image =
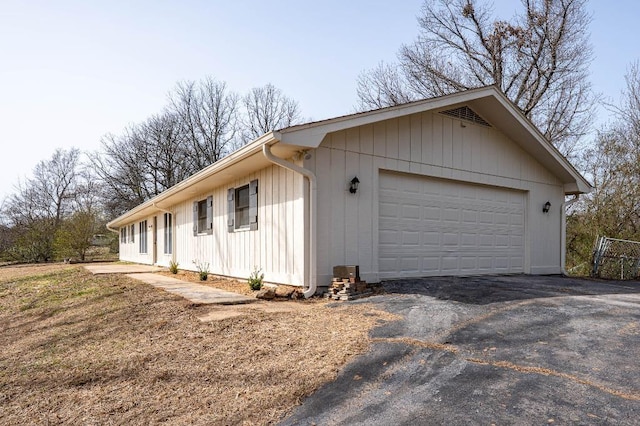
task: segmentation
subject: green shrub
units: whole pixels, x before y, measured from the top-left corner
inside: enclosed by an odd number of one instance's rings
[[[262,287],[264,275],[265,274],[261,273],[261,269],[256,268],[251,274],[248,280],[248,284],[252,291],[253,290],[260,290]]]
[[[171,260],[169,265],[169,269],[172,274],[177,274],[178,272],[178,265],[179,265],[177,261]]]
[[[206,281],[208,277],[209,271],[209,263],[207,262],[202,263],[202,262],[195,260],[193,262],[199,274],[199,277],[201,281]]]

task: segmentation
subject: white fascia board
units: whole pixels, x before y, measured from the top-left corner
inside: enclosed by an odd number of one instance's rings
[[[466,102],[498,93],[497,88],[489,86],[457,93],[436,98],[428,99],[366,112],[358,113],[312,123],[294,126],[280,130],[282,143],[313,148],[317,148],[328,133],[356,127],[426,111],[439,109],[452,105]]]
[[[536,126],[532,124],[530,120],[525,117],[521,110],[514,105],[504,94],[496,90],[495,93],[498,100],[509,113],[518,120],[519,124],[522,126],[533,136],[540,146],[544,148],[554,159],[558,163],[565,169],[567,173],[576,181],[565,185],[565,193],[569,194],[573,194],[577,192],[582,193],[590,193],[593,187],[558,150],[554,145],[549,142]],[[574,188],[570,185],[575,183],[575,189],[571,189],[568,193],[568,188]]]
[[[508,114],[514,117],[518,123],[553,159],[558,165],[568,173],[575,182],[577,192],[586,193],[592,191],[592,186],[540,132],[508,98],[493,85],[435,98],[423,100],[377,110],[354,114],[316,122],[294,126],[280,130],[280,139],[283,143],[312,148],[318,148],[325,136],[329,133],[422,112],[441,109],[455,105],[468,103],[474,101],[482,102],[482,99],[491,97],[497,100]]]
[[[229,155],[205,168],[154,197],[130,210],[108,223],[106,227],[119,227],[129,222],[135,218],[146,213],[150,214],[157,211],[165,211],[157,204],[169,199],[176,194],[221,171],[232,165],[237,163],[257,153],[261,152],[262,146],[267,143],[272,143],[278,140],[275,132],[271,132],[264,135],[235,151]]]

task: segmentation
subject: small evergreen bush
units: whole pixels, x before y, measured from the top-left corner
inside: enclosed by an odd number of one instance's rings
[[[253,290],[260,290],[262,287],[262,282],[264,277],[264,273],[261,273],[261,269],[256,268],[251,274],[248,280],[248,284],[252,291]]]
[[[208,277],[209,271],[209,263],[207,262],[202,263],[202,262],[195,260],[193,262],[199,274],[199,277],[201,281],[206,281]]]

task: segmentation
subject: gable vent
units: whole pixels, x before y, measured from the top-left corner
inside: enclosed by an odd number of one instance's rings
[[[491,127],[491,125],[467,106],[463,106],[458,108],[442,111],[439,112],[442,114],[457,118],[466,120],[471,122],[489,127]]]

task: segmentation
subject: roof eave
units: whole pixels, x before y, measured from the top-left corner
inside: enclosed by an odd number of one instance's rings
[[[588,193],[592,191],[593,187],[571,163],[567,159],[540,131],[523,113],[517,106],[506,97],[503,93],[496,89],[494,93],[495,97],[508,112],[517,120],[519,125],[535,139],[538,145],[545,150],[547,154],[551,156],[557,164],[561,166],[571,178],[570,182],[564,182],[565,194],[570,195],[582,193]]]
[[[282,136],[282,142],[305,146],[311,148],[317,148],[327,134],[342,130],[400,117],[412,114],[442,108],[454,104],[462,103],[498,92],[495,86],[487,86],[452,94],[369,111],[343,116],[321,121],[288,127],[279,131]]]
[[[565,176],[563,183],[568,186],[564,193],[570,194],[591,192],[591,185],[524,115],[497,87],[492,85],[443,96],[375,110],[294,126],[280,130],[282,142],[313,148],[317,148],[328,133],[334,132],[421,112],[437,110],[460,104],[476,104],[487,103],[495,106],[495,102],[488,102],[491,98],[499,103],[503,110],[516,120],[522,132],[526,132],[545,153],[544,157],[550,157],[557,164],[555,168]]]

